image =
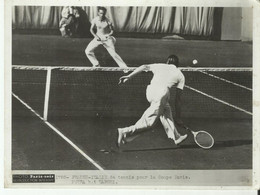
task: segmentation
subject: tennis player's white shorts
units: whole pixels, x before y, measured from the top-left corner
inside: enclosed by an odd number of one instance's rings
[[[146,97],[148,101],[148,102],[152,103],[159,102],[162,104],[166,104],[169,100],[170,96],[170,92],[168,87],[163,87],[159,85],[158,86],[156,85],[148,85],[146,91]]]

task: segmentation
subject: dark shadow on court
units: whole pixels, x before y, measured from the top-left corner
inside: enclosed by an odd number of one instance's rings
[[[138,152],[153,151],[164,151],[169,150],[184,149],[199,148],[195,143],[193,144],[189,144],[178,146],[173,147],[157,148],[153,148],[137,149],[131,149],[121,150],[121,152]]]
[[[174,147],[160,148],[153,148],[137,149],[133,149],[127,150],[129,149],[123,150],[120,151],[122,152],[137,152],[154,151],[163,151],[170,150],[183,149],[187,149],[198,148],[199,150],[199,145],[198,147],[195,143],[193,144],[188,144]],[[228,141],[220,141],[216,142],[212,148],[210,150],[218,149],[226,147],[230,147],[246,145],[250,145],[252,144],[252,140],[232,140]]]
[[[252,140],[230,140],[228,141],[219,141],[215,142],[215,143],[212,149],[217,149],[225,147],[230,147],[239,146],[246,145],[250,145],[252,144]]]

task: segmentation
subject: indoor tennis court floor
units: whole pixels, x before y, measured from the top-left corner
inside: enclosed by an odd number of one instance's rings
[[[121,126],[132,124],[135,120],[131,118],[113,119],[97,119],[75,120],[60,120],[51,122],[61,133],[67,137],[103,168],[109,170],[139,170],[196,169],[248,169],[252,168],[252,134],[250,130],[252,127],[250,120],[232,119],[184,119],[188,125],[194,128],[204,128],[215,138],[215,144],[213,148],[209,150],[205,150],[198,147],[194,142],[191,134],[180,146],[176,146],[166,135],[160,124],[128,144],[122,146],[121,151],[117,151],[116,144],[116,129]],[[12,129],[13,155],[13,169],[18,170],[22,169],[41,170],[94,170],[98,169],[68,143],[50,128],[41,120],[15,99],[13,99],[13,107],[19,106],[24,107],[27,116],[23,118],[13,118]],[[109,153],[99,152],[103,149],[108,150],[113,150]],[[186,131],[180,130],[181,134]]]
[[[160,123],[132,142],[124,145],[119,151],[116,147],[116,128],[131,125],[137,121],[139,117],[118,117],[72,118],[49,120],[50,124],[55,128],[56,132],[15,97],[12,97],[12,112],[22,111],[22,116],[13,115],[12,122],[12,170],[95,170],[101,168],[108,170],[151,170],[210,169],[252,169],[252,117],[232,118],[219,117],[213,118],[187,117],[183,119],[186,124],[194,129],[207,130],[215,138],[215,146],[209,150],[200,149],[194,142],[191,134],[180,146],[176,146],[166,135]],[[183,58],[183,63],[189,66],[189,61],[195,58],[201,62],[201,66],[221,67],[226,66],[250,67],[252,63],[252,44],[248,43],[236,42],[190,41],[181,40],[173,41],[140,39],[130,40],[121,38],[118,42],[117,49],[122,57],[130,64],[135,64],[163,62],[165,58],[165,53],[176,53]],[[83,65],[88,62],[84,55],[84,47],[90,39],[64,39],[60,37],[39,35],[13,35],[13,64],[30,65],[70,65],[74,64]],[[113,64],[108,55],[101,50],[98,57]],[[146,51],[149,47],[152,51],[143,53],[139,50]],[[245,97],[252,97],[252,92],[244,92],[249,94]],[[19,52],[19,47],[29,48]],[[101,150],[109,150],[108,154],[100,151]],[[129,46],[135,48],[129,53]],[[64,45],[72,45],[69,49]],[[252,107],[244,108],[252,111]],[[180,129],[181,134],[186,130]],[[35,40],[28,42],[31,38]],[[146,48],[137,47],[141,45]],[[205,83],[200,87],[204,88]]]

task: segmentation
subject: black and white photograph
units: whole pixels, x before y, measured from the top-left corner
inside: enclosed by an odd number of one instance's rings
[[[4,35],[10,39],[10,65],[4,64],[10,72],[10,89],[9,94],[10,112],[9,129],[5,136],[5,142],[10,147],[5,154],[10,157],[5,169],[6,187],[43,186],[118,187],[125,186],[141,188],[163,187],[167,188],[199,186],[227,187],[236,186],[250,188],[254,187],[254,122],[254,57],[253,6],[180,6],[158,4],[153,6],[137,5],[122,6],[65,4],[63,5],[19,5],[12,4],[9,9],[11,18],[6,22],[10,30]]]

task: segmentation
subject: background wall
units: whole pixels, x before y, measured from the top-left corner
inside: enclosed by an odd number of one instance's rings
[[[242,27],[241,34],[241,40],[244,41],[252,41],[253,33],[253,12],[252,8],[243,8],[242,11],[242,22],[241,29]]]
[[[224,8],[223,11],[222,19],[222,23],[221,28],[222,26],[221,35],[221,40],[237,40],[248,41],[252,41],[252,36],[253,36],[252,32],[253,28],[252,23],[253,18],[252,13],[252,8]]]
[[[240,40],[241,38],[241,33],[242,15],[242,8],[224,8],[223,10],[222,27],[221,36],[221,40]]]
[[[192,39],[197,37],[201,37],[206,39],[221,40],[233,40],[252,41],[252,8],[230,7],[219,8],[213,7],[107,7],[107,15],[114,25],[116,32],[127,33],[144,33],[153,35],[154,33],[159,34],[167,34],[172,35],[177,34]],[[15,6],[13,8],[12,19],[13,29],[17,30],[18,29],[27,30],[28,34],[32,30],[55,30],[58,35],[59,33],[59,22],[61,18],[61,12],[64,7],[58,6]],[[81,24],[84,24],[82,30],[84,35],[89,34],[90,21],[97,15],[97,7],[83,6],[85,7],[80,7],[81,11]]]

